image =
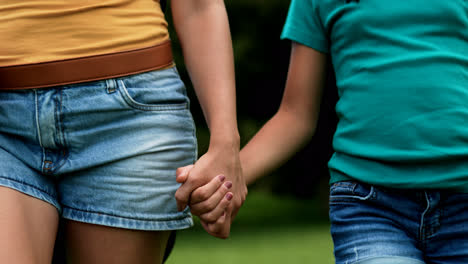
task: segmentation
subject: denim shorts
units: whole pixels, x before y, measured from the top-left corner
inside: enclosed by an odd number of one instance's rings
[[[175,172],[178,167],[194,163],[197,153],[194,121],[189,110],[189,102],[184,85],[174,67],[125,77],[56,87],[13,91],[0,91],[0,186],[8,187],[44,201],[56,207],[64,218],[87,223],[137,230],[173,230],[187,228],[193,224],[189,211],[178,212],[174,195],[179,186],[175,179]]]
[[[452,193],[447,191],[399,190],[382,188],[354,182],[339,182],[332,185],[330,191],[330,217],[336,264],[457,264],[468,263],[468,194],[460,193]]]

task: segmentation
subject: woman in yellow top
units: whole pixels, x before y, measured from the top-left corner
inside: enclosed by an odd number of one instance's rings
[[[4,239],[0,240],[0,259],[2,263],[50,263],[59,217],[65,218],[68,260],[72,263],[160,263],[170,231],[189,227],[193,224],[188,209],[178,211],[174,197],[177,186],[174,169],[194,162],[197,156],[195,130],[185,89],[173,64],[167,25],[159,1],[149,0],[58,1],[48,0],[7,0],[0,3],[0,232]],[[223,194],[217,197],[221,209],[216,212],[219,222],[205,225],[210,234],[225,238],[229,233],[230,217],[245,199],[246,190],[239,164],[239,137],[236,123],[235,88],[232,49],[227,17],[223,0],[172,0],[171,5],[175,27],[181,42],[187,67],[212,135],[209,150],[195,165],[192,184],[200,186],[209,181],[225,186]]]

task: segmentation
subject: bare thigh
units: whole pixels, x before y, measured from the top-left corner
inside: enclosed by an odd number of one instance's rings
[[[75,264],[128,264],[132,263],[149,264],[157,264],[162,262],[163,257],[170,231],[157,232],[153,231],[139,231],[108,227],[67,220],[66,223],[67,257],[68,263]]]
[[[0,187],[0,263],[23,264],[49,264],[51,263],[58,222],[58,213],[55,207],[43,201],[6,187]]]

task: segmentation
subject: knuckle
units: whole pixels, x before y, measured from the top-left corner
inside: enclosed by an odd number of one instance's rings
[[[211,215],[207,216],[207,221],[212,223],[215,222],[217,221],[215,220],[217,220],[215,216]]]
[[[180,202],[184,202],[185,201],[184,196],[182,193],[178,192],[176,192],[175,196],[176,200]]]
[[[219,204],[218,206],[217,204],[217,208],[221,209],[225,209],[230,205],[231,201],[230,201],[226,198],[224,198]]]
[[[211,232],[216,234],[219,235],[221,227],[220,226],[216,224],[211,224],[213,225],[209,225],[209,227],[208,227],[210,231]]]
[[[181,193],[176,192],[175,197],[176,200],[180,202],[182,198],[180,194]]]
[[[240,199],[235,199],[234,203],[233,203],[235,207],[240,207],[242,205],[243,201]]]
[[[205,180],[199,177],[193,177],[191,184],[193,186],[196,188],[197,188],[207,183]]]
[[[210,194],[206,191],[208,190],[202,189],[200,190],[196,193],[196,198],[203,201],[206,200],[210,197]]]
[[[204,206],[204,210],[207,211],[211,211],[215,209],[216,207],[216,205],[208,203],[205,205]]]
[[[217,220],[216,216],[212,213],[208,213],[203,215],[203,219],[204,221],[212,223],[216,221]],[[214,225],[213,225],[211,226],[216,226]]]
[[[198,212],[202,212],[206,213],[212,211],[215,207],[212,205],[208,203],[201,203],[203,204],[198,204],[195,206],[192,207]]]
[[[201,211],[197,208],[196,208],[193,206],[191,206],[190,209],[190,211],[193,215],[198,216],[201,218],[200,216],[203,214],[202,211]]]

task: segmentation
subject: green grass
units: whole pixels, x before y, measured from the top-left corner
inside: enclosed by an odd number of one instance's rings
[[[178,232],[176,245],[167,263],[172,264],[184,263],[199,264],[221,263],[226,264],[273,263],[312,263],[333,264],[332,243],[329,233],[329,226],[316,201],[307,201],[275,196],[260,192],[250,193],[247,201],[241,210],[233,225],[230,238],[226,240],[213,238],[204,232],[197,221],[194,228]]]

